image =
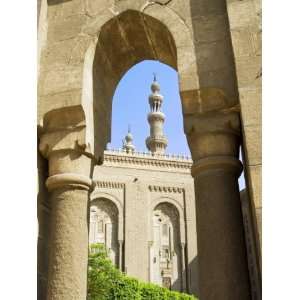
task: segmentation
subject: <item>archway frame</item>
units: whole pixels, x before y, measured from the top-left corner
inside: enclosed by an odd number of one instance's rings
[[[100,106],[93,91],[95,82],[95,63],[97,56],[101,55],[101,50],[97,50],[101,47],[101,35],[109,23],[126,15],[140,15],[141,19],[148,18],[155,20],[156,26],[160,26],[163,30],[167,31],[167,38],[172,39],[176,53],[173,61],[163,55],[159,55],[154,48],[154,57],[150,56],[146,53],[130,64],[123,69],[114,81],[109,98],[110,106],[112,100],[112,96],[118,83],[126,72],[135,64],[144,60],[151,59],[155,59],[160,61],[169,65],[178,71],[179,83],[180,90],[184,97],[186,91],[199,90],[199,82],[197,73],[196,58],[193,40],[190,31],[178,16],[169,7],[157,5],[151,5],[143,6],[139,11],[131,9],[127,9],[110,18],[104,19],[101,15],[84,27],[84,32],[93,32],[94,38],[90,43],[88,48],[85,54],[84,63],[82,91],[82,104],[87,116],[93,116],[94,123],[91,122],[91,118],[87,118],[87,128],[91,129],[87,136],[91,137],[94,133],[95,152],[95,156],[98,157],[98,151],[100,151],[100,157],[106,143],[110,141],[110,132],[104,133],[106,140],[97,145],[100,138],[96,136],[96,132],[100,132],[100,126],[96,126],[98,118],[104,120],[103,116],[99,116],[94,108]],[[105,108],[107,114],[111,113],[110,109]],[[108,117],[108,128],[110,128],[110,117]],[[184,98],[181,97],[183,106],[184,108]],[[149,48],[153,42],[149,41]],[[107,80],[102,77],[101,80]],[[126,45],[130,48],[132,46]]]
[[[151,228],[151,240],[147,242],[149,246],[152,247],[154,241],[153,232],[153,213],[160,205],[165,204],[171,207],[175,211],[178,216],[178,220],[174,220],[179,223],[179,239],[180,244],[174,245],[174,247],[178,247],[180,249],[180,253],[177,254],[181,256],[180,257],[181,270],[178,274],[182,291],[186,291],[184,290],[189,287],[187,287],[187,279],[185,275],[186,271],[187,272],[185,247],[186,243],[186,226],[184,216],[184,209],[181,204],[181,203],[174,199],[170,197],[164,196],[160,196],[152,201],[150,206],[149,213],[149,228]],[[151,277],[151,266],[150,268],[151,260],[150,250],[149,253],[149,280]]]
[[[184,207],[175,199],[170,197],[164,196],[160,196],[153,200],[151,203],[148,216],[149,223],[148,228],[152,228],[152,216],[154,211],[157,206],[163,203],[166,203],[174,207],[174,208],[177,212],[179,217],[180,233],[180,240],[181,244],[186,244],[185,220],[184,215]],[[151,237],[149,243],[153,242],[152,229],[151,232]]]
[[[188,113],[193,104],[191,102],[199,103],[200,100],[196,58],[192,32],[177,14],[169,7],[155,3],[138,5],[135,1],[125,1],[116,3],[113,11],[107,8],[100,14],[94,16],[83,23],[74,42],[75,49],[84,37],[84,45],[80,45],[84,50],[80,51],[79,63],[71,68],[69,64],[72,59],[72,53],[60,67],[59,71],[50,65],[42,65],[39,88],[39,96],[41,100],[38,111],[41,128],[41,133],[51,130],[60,123],[57,118],[62,119],[61,114],[69,116],[68,124],[62,124],[67,127],[76,126],[81,128],[74,135],[73,139],[77,140],[77,145],[88,154],[94,156],[97,161],[102,157],[106,144],[110,139],[110,108],[104,108],[106,116],[100,115],[99,104],[95,99],[95,78],[94,73],[95,61],[99,55],[98,50],[103,29],[110,23],[120,19],[123,15],[135,14],[150,20],[162,31],[166,31],[168,38],[173,40],[176,57],[172,62],[165,54],[160,54],[154,49],[154,56],[145,55],[122,71],[116,79],[113,85],[113,92],[108,97],[111,106],[112,96],[116,86],[124,73],[135,64],[143,60],[152,59],[158,60],[171,66],[178,72],[180,93],[183,111]],[[50,143],[43,134],[39,148],[46,157],[50,151],[63,147],[74,148],[74,144],[70,145],[68,140],[61,139],[54,142],[56,146],[51,147]],[[53,85],[45,87],[46,82],[51,76],[61,77],[64,82],[65,76],[69,76],[71,71],[75,79],[66,87]],[[103,132],[103,122],[105,122],[107,132]],[[102,141],[99,135],[106,136]],[[102,126],[96,121],[101,120]],[[167,52],[165,48],[162,52]],[[149,45],[153,42],[149,41]]]
[[[92,204],[94,200],[95,201],[103,199],[110,201],[116,206],[118,213],[118,241],[124,241],[124,208],[120,200],[116,197],[115,196],[108,193],[103,192],[96,190],[95,192],[91,193],[90,198],[90,204]]]

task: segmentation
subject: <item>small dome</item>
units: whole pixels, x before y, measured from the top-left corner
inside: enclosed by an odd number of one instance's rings
[[[125,137],[126,142],[134,141],[133,140],[133,136],[129,131]]]
[[[128,132],[123,141],[123,150],[127,152],[128,153],[133,153],[135,150],[135,146],[133,144],[133,136],[130,131],[130,126],[128,126]]]
[[[151,85],[151,89],[153,93],[158,92],[160,91],[160,87],[159,83],[155,80]]]

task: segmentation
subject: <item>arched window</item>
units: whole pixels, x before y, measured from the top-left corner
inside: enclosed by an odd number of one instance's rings
[[[179,214],[174,205],[167,203],[161,203],[154,209],[152,218],[153,222],[153,244],[150,250],[150,277],[151,282],[161,285],[174,290],[182,290],[182,256],[180,240],[180,231]]]
[[[100,198],[92,201],[90,208],[90,221],[89,242],[90,244],[95,243],[100,243],[105,245],[107,249],[109,257],[115,265],[117,265],[119,252],[118,254],[118,210],[115,204],[109,200]]]

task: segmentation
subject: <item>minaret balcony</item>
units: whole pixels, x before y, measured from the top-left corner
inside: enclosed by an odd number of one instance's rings
[[[153,137],[148,137],[146,140],[146,144],[148,149],[150,150],[157,146],[157,145],[161,145],[162,147],[166,148],[168,141],[166,137],[164,136],[157,136]]]
[[[164,122],[165,118],[165,114],[159,111],[155,111],[157,112],[152,112],[148,114],[148,122],[151,123],[154,121],[157,121]]]

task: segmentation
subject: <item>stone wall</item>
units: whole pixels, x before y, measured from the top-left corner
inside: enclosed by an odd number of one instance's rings
[[[261,285],[261,277],[259,261],[259,257],[256,250],[256,237],[253,223],[255,220],[253,217],[253,212],[251,209],[251,204],[249,198],[248,191],[245,189],[240,192],[242,212],[243,214],[244,229],[247,248],[248,266],[251,285],[252,295],[252,300],[262,300]]]
[[[152,213],[159,203],[167,202],[175,206],[180,213],[180,229],[181,243],[185,244],[187,269],[184,273],[184,284],[191,293],[199,296],[198,283],[197,239],[196,232],[195,200],[194,185],[190,172],[191,160],[177,157],[160,156],[154,157],[150,154],[128,154],[116,151],[107,151],[104,157],[103,165],[95,167],[93,178],[96,184],[95,189],[91,196],[92,200],[98,197],[105,197],[119,204],[119,209],[123,210],[124,220],[123,238],[124,242],[124,270],[128,275],[133,276],[145,281],[150,281],[149,258],[151,243],[153,242]]]
[[[245,169],[245,176],[247,181],[247,185],[251,201],[251,209],[253,209],[254,223],[256,236],[258,243],[258,253],[260,253],[261,245],[261,214],[262,210],[261,179],[262,158],[261,149],[261,80],[262,76],[261,53],[261,37],[262,33],[261,20],[261,0],[250,0],[242,1],[228,0],[227,2],[232,44],[234,53],[238,86],[239,97],[241,109],[241,115],[243,134],[243,145]]]

